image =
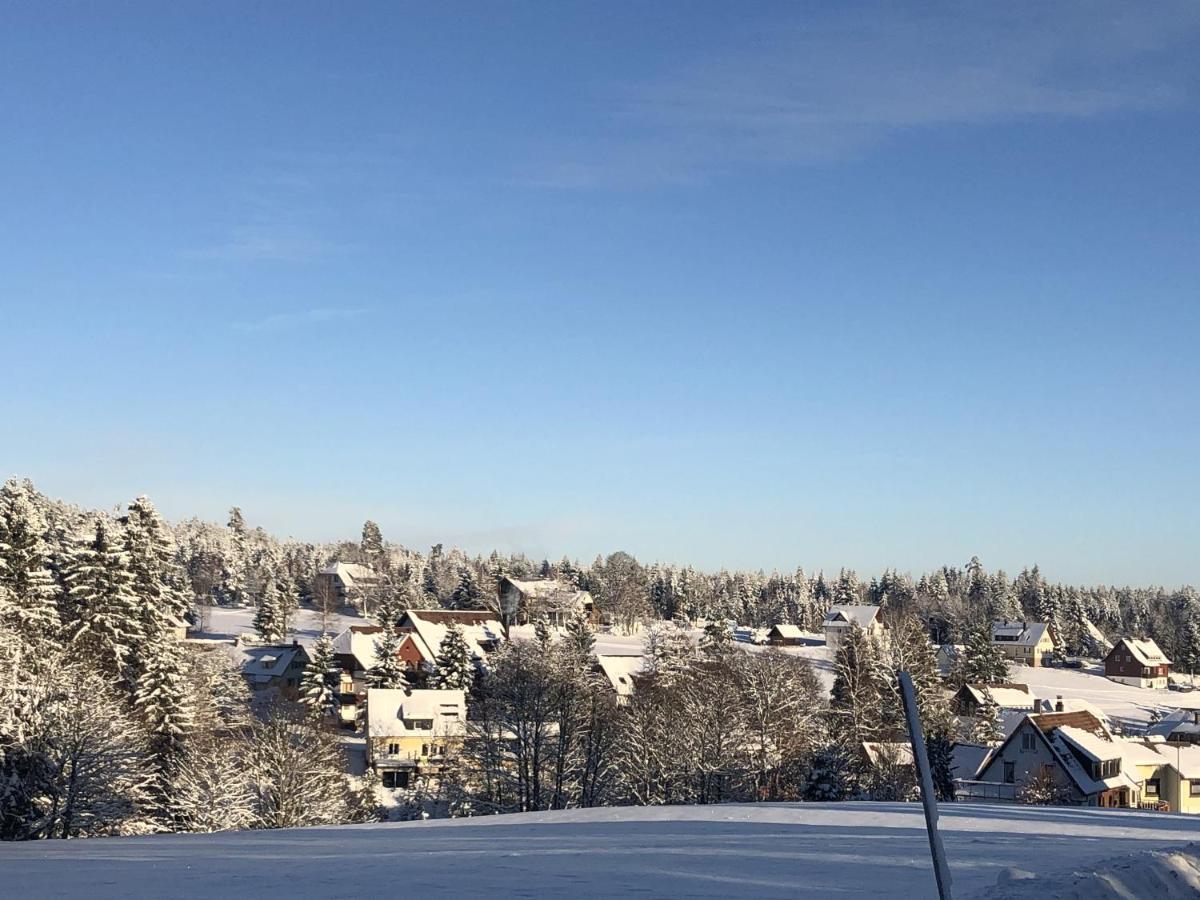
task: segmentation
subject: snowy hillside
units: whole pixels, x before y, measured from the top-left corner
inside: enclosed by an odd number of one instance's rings
[[[573,896],[726,898],[732,895],[760,897],[931,897],[935,892],[919,805],[845,803],[613,808],[388,825],[7,844],[0,847],[5,897],[196,898],[285,894],[294,898],[387,895],[451,898],[485,894],[494,898]],[[1066,884],[1076,871],[1088,871],[1113,858],[1181,846],[1200,839],[1195,818],[1133,812],[959,804],[944,808],[942,824],[957,896],[1047,897],[1043,887]]]

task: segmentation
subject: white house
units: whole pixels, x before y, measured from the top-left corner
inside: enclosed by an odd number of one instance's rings
[[[607,679],[615,694],[619,705],[627,704],[634,691],[636,677],[644,672],[646,660],[642,653],[635,654],[596,654],[595,669]]]
[[[831,608],[824,619],[823,628],[827,648],[836,652],[842,638],[852,625],[856,624],[872,636],[879,637],[883,632],[883,625],[879,618],[880,607],[873,605],[839,605]]]

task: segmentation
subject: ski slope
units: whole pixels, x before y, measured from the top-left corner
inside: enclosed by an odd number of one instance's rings
[[[582,898],[879,897],[922,898],[936,896],[920,806],[915,804],[846,803],[842,804],[778,804],[597,809],[368,826],[0,844],[0,894],[6,897],[183,898],[287,896],[294,899],[377,896],[525,898],[571,896]],[[958,898],[989,895],[1043,897],[1036,888],[1102,866],[1115,857],[1147,858],[1147,853],[1200,840],[1200,819],[1152,813],[958,803],[943,807],[942,828]]]

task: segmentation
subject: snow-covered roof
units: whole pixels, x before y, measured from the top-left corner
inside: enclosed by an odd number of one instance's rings
[[[353,563],[335,562],[320,570],[320,574],[335,575],[348,587],[352,586],[357,581],[367,582],[377,580],[379,576],[369,567]]]
[[[286,645],[253,647],[245,646],[238,649],[243,658],[241,665],[243,674],[256,680],[263,681],[283,676],[286,671],[298,654],[307,654],[299,644]]]
[[[573,584],[553,579],[520,580],[505,576],[505,580],[513,586],[528,600],[534,600],[544,607],[560,610],[571,610],[589,604],[592,598],[589,592],[581,590]]]
[[[781,623],[773,626],[770,630],[770,634],[775,634],[784,639],[799,639],[807,635],[798,625]]]
[[[972,684],[965,684],[960,692],[968,695],[976,704],[984,704],[989,693],[994,703],[1001,709],[1022,710],[1036,710],[1038,702],[1036,698],[1032,696],[1027,685],[1021,684],[998,684],[994,685]]]
[[[411,634],[423,657],[431,662],[436,659],[442,642],[450,627],[441,616],[431,616],[422,610],[408,610],[401,621],[402,627],[411,628]],[[502,623],[495,619],[485,619],[472,623],[458,623],[473,659],[482,663],[487,657],[489,647],[493,647],[504,639]]]
[[[641,654],[597,654],[596,663],[602,672],[606,676],[618,697],[627,697],[632,695],[634,688],[633,677],[645,671],[646,658]]]
[[[1179,709],[1168,714],[1158,722],[1151,724],[1147,730],[1147,735],[1167,739],[1174,735],[1200,735],[1200,710],[1188,709]]]
[[[1153,666],[1169,664],[1171,662],[1152,639],[1137,639],[1128,637],[1120,640],[1112,652],[1120,653],[1123,645],[1136,662],[1143,666]]]
[[[460,690],[411,690],[370,688],[367,693],[367,724],[369,737],[407,736],[460,736],[465,732],[466,712],[465,692]]]
[[[831,607],[825,617],[824,627],[848,627],[852,622],[864,628],[869,627],[875,620],[880,610],[880,606],[870,605],[839,605]]]
[[[896,765],[913,765],[913,757],[911,744],[904,742],[862,742],[863,753],[870,765],[875,766],[885,763]]]
[[[992,641],[1016,646],[1033,647],[1037,646],[1047,634],[1048,627],[1047,623],[1022,621],[1014,622],[1001,621],[992,623]]]
[[[333,649],[335,654],[353,656],[364,671],[375,668],[378,662],[375,646],[383,632],[383,627],[371,625],[351,625],[333,639]]]

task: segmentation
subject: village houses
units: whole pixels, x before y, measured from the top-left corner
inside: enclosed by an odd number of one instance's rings
[[[883,624],[879,617],[880,607],[873,605],[838,605],[831,608],[826,615],[823,622],[823,630],[827,647],[832,651],[837,650],[845,633],[856,624],[873,637],[880,637],[883,633]]]
[[[1166,689],[1168,685],[1171,661],[1165,656],[1153,640],[1128,638],[1120,640],[1110,651],[1104,660],[1105,676],[1114,681],[1144,688]]]
[[[508,625],[523,624],[545,618],[551,626],[562,627],[574,615],[582,613],[592,620],[595,614],[594,603],[591,594],[567,582],[552,579],[520,580],[504,575],[499,582],[499,607],[503,621]]]
[[[411,690],[370,688],[367,693],[366,746],[367,763],[380,775],[383,786],[389,788],[405,788],[436,777],[441,771],[447,757],[464,739],[467,718],[465,693],[460,690]]]

